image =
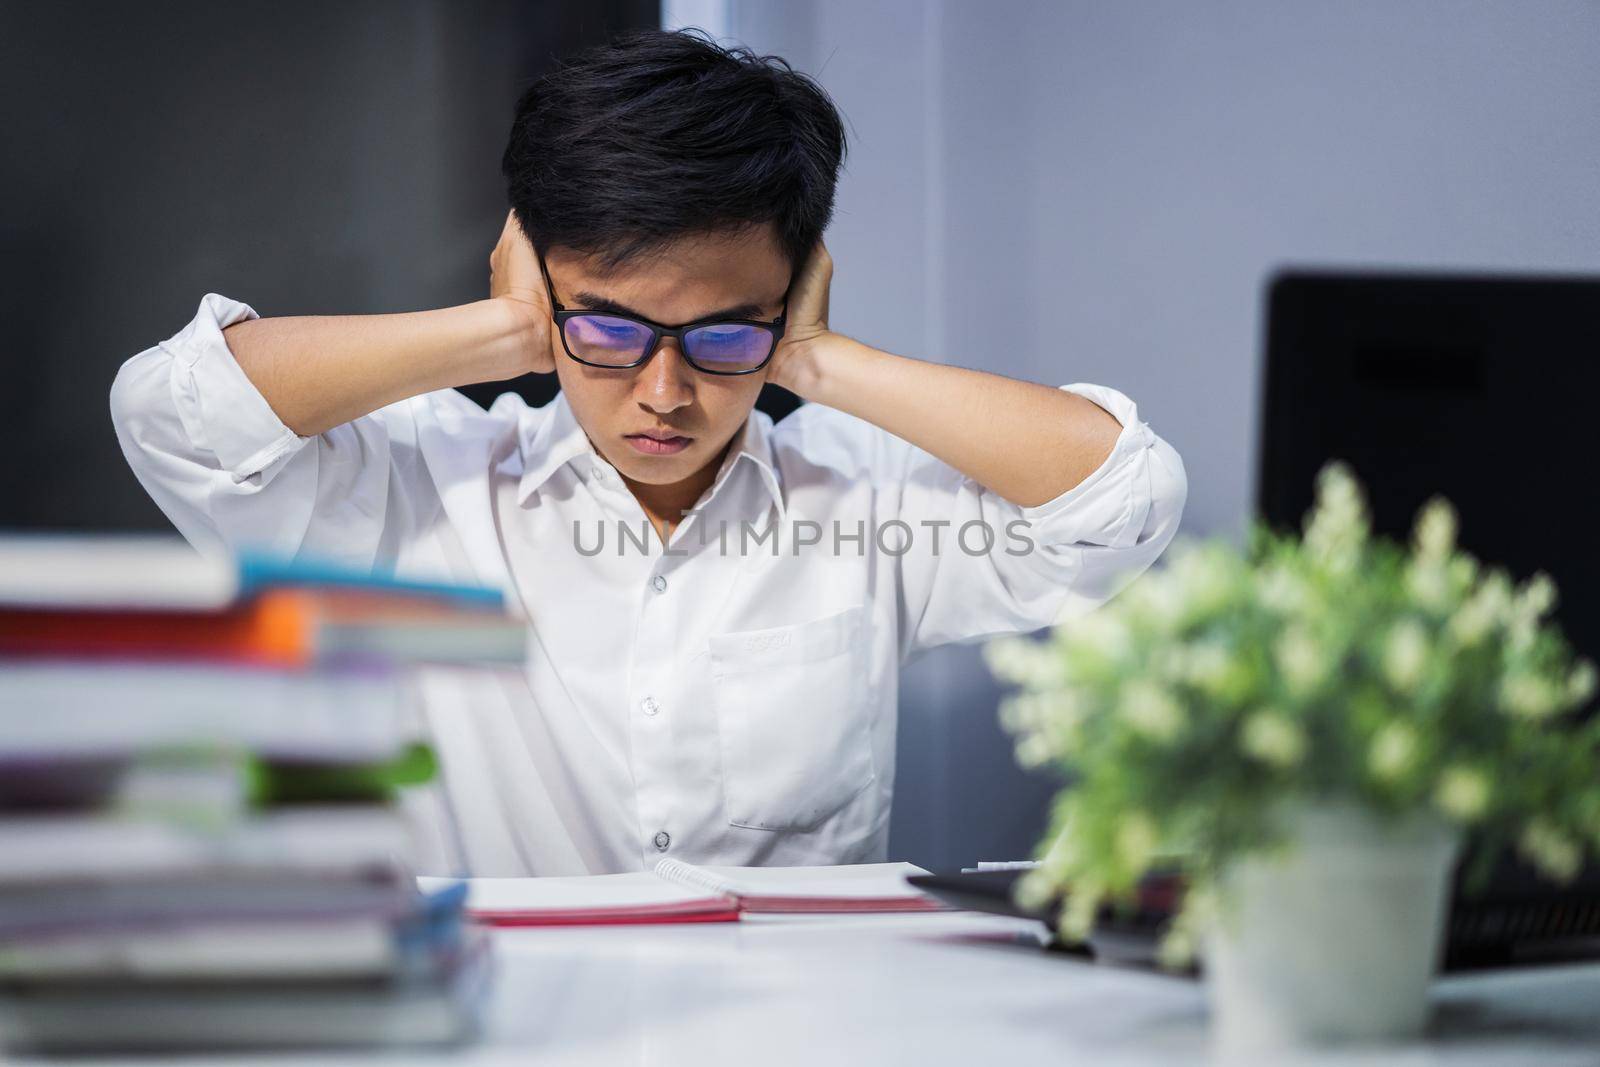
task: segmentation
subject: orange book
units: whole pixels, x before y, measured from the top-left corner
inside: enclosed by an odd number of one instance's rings
[[[350,590],[284,588],[267,590],[236,606],[219,611],[139,611],[0,608],[0,656],[46,656],[221,660],[300,669],[332,655],[369,655],[412,661],[479,659],[519,662],[524,650],[523,626],[507,616],[481,612],[462,612],[443,602]]]

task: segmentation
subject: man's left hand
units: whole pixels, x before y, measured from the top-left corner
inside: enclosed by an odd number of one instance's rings
[[[819,241],[791,285],[785,331],[769,366],[767,381],[804,395],[798,385],[808,365],[810,356],[818,341],[831,333],[828,323],[829,301],[833,262],[823,243]]]

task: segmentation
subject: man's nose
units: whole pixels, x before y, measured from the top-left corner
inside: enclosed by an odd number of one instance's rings
[[[694,394],[693,369],[686,362],[676,341],[672,339],[664,339],[640,372],[635,385],[635,397],[640,404],[654,413],[664,414],[693,403]]]

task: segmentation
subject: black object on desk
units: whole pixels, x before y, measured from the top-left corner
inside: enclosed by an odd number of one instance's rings
[[[1085,944],[1066,942],[1056,935],[1051,944],[1052,949],[1122,965],[1155,966],[1158,945],[1174,912],[1180,888],[1176,875],[1164,873],[1149,876],[1141,886],[1135,903],[1127,907],[1103,907]],[[1063,900],[1057,897],[1038,910],[1025,909],[1015,901],[1015,884],[1024,872],[1014,870],[948,873],[908,876],[908,883],[953,907],[999,915],[1040,920],[1053,928]]]
[[[1594,410],[1600,391],[1600,277],[1290,270],[1272,279],[1268,295],[1258,509],[1276,528],[1297,528],[1312,502],[1316,474],[1330,458],[1348,461],[1365,485],[1376,531],[1406,539],[1418,508],[1437,493],[1448,497],[1458,511],[1463,547],[1523,578],[1543,569],[1561,590],[1556,617],[1578,652],[1600,661],[1600,568],[1595,561],[1590,509],[1598,442]],[[1511,859],[1502,861],[1479,893],[1458,879],[1442,965],[1448,970],[1600,957],[1600,869],[1590,868],[1565,887],[1554,886]]]
[[[1457,892],[1446,933],[1441,972],[1455,972],[1600,958],[1600,903],[1594,890],[1580,886],[1557,890],[1526,869],[1509,864],[1496,873],[1488,889],[1478,894]],[[1177,905],[1180,888],[1176,876],[1162,875],[1142,887],[1139,901],[1128,908],[1103,907],[1086,943],[1074,944],[1055,939],[1052,949],[1121,965],[1156,966],[1158,946]],[[1020,871],[964,873],[939,873],[907,877],[910,884],[955,908],[1042,921],[1052,926],[1063,902],[1059,897],[1036,911],[1017,905],[1014,892]]]

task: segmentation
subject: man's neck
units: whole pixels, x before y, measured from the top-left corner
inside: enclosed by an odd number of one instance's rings
[[[692,508],[713,483],[732,443],[731,439],[729,444],[704,466],[689,477],[670,484],[649,484],[637,482],[623,475],[624,483],[639,503],[664,544],[669,536],[668,527],[675,528],[682,525],[684,512]]]

